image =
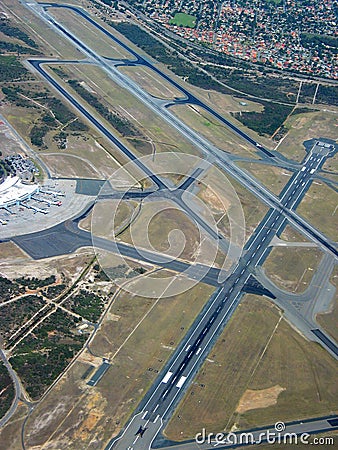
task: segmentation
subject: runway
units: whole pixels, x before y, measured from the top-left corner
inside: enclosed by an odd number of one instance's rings
[[[119,438],[111,440],[105,449],[142,450],[150,447],[164,424],[170,416],[214,344],[240,302],[245,287],[254,269],[264,261],[269,252],[269,245],[276,234],[280,234],[288,221],[325,251],[338,258],[337,246],[297,214],[295,210],[308,189],[316,172],[320,169],[331,152],[336,151],[335,147],[315,144],[303,162],[300,170],[293,175],[279,197],[274,195],[260,183],[241,169],[228,157],[204,138],[181,122],[164,107],[118,71],[115,67],[91,50],[47,14],[43,17],[33,6],[29,6],[51,25],[82,49],[87,56],[105,70],[114,82],[134,95],[197,146],[205,156],[212,156],[217,164],[270,207],[268,212],[246,245],[242,257],[227,278],[219,286],[191,327],[167,364],[141,402],[134,415]],[[164,195],[167,190],[165,182],[137,159],[98,119],[93,116],[70,94],[45,71],[42,66],[47,60],[30,60],[30,64],[62,95],[104,135],[109,139],[148,176]],[[58,244],[55,236],[59,235],[69,251],[80,246],[89,245],[89,233],[79,230],[75,222],[69,221],[60,227],[35,236],[23,236],[12,239],[23,248],[30,246],[33,238],[37,245],[36,255],[49,252],[41,244],[43,236],[46,242],[51,241],[51,251],[57,251]],[[198,104],[206,109],[244,139],[269,158],[276,160],[278,155],[273,154],[218,114],[156,68],[159,74],[179,89],[185,96],[187,101]],[[124,244],[97,238],[94,245],[112,251],[122,251],[125,256],[134,257],[137,250]],[[186,263],[176,260],[170,261],[163,255],[147,253],[143,257],[149,262],[156,260],[157,264],[180,272]],[[336,344],[318,328],[311,330],[314,337],[327,351],[337,359],[338,353]],[[135,62],[156,69],[124,44],[119,42],[117,38],[103,29],[108,35],[135,56]],[[171,196],[202,227],[202,222],[183,201],[181,196]],[[99,29],[100,25],[76,7],[67,5]],[[215,269],[211,268],[201,281],[209,282],[216,277]],[[203,267],[188,268],[192,277],[199,276]],[[213,233],[204,226],[204,230],[214,239],[222,243],[222,237]],[[134,433],[140,426],[148,428],[143,438]],[[186,190],[190,185],[187,179],[182,185]],[[57,6],[44,4],[45,8]]]

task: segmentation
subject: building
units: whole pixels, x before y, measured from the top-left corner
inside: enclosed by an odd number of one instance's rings
[[[0,184],[0,208],[5,208],[16,204],[20,202],[30,198],[33,194],[39,192],[40,188],[39,184],[24,184],[18,176],[8,177]]]

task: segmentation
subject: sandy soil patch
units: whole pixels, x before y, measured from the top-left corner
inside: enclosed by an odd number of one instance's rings
[[[208,184],[206,188],[206,189],[201,191],[201,197],[212,207],[217,210],[217,211],[226,213],[231,204],[228,200],[223,197],[221,199],[220,197]]]
[[[261,408],[265,408],[272,405],[275,405],[277,402],[279,394],[286,389],[282,387],[278,385],[266,389],[260,390],[252,390],[250,389],[246,390],[240,400],[236,410],[237,413],[243,413],[249,410]]]
[[[78,361],[90,364],[96,366],[94,367],[99,367],[102,363],[102,358],[94,356],[87,351],[83,351],[85,352],[82,352],[78,359]]]

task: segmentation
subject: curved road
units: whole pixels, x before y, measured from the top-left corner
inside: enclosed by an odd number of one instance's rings
[[[9,373],[9,374],[13,381],[15,391],[15,395],[12,403],[10,408],[6,413],[0,420],[0,428],[3,427],[12,416],[15,412],[21,395],[21,388],[20,383],[16,374],[9,363],[5,354],[1,348],[0,351],[0,357],[2,360]]]

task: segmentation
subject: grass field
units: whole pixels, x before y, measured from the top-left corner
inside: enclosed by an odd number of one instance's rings
[[[333,174],[328,176],[328,178],[335,180],[337,179],[338,165],[338,157],[337,153],[332,157],[327,159],[324,165],[323,164],[323,169],[327,170],[328,171],[333,172]],[[327,176],[328,174],[324,175]]]
[[[182,13],[176,13],[174,17],[175,18],[170,19],[169,24],[171,25],[175,25],[181,27],[185,27],[194,28],[196,25],[196,17],[188,14]]]
[[[318,345],[307,341],[287,324],[282,318],[279,310],[263,298],[247,295],[213,348],[165,431],[166,436],[174,440],[182,440],[192,438],[204,428],[211,432],[228,431],[235,425],[239,430],[273,423],[279,420],[285,421],[327,414],[336,409],[337,405],[336,399],[337,387],[335,382],[337,363]],[[256,391],[251,403],[246,403],[246,412],[236,412],[244,393],[249,391]],[[270,392],[276,392],[273,397]]]
[[[25,404],[21,402],[18,407],[16,411],[9,422],[5,426],[0,429],[0,450],[6,450],[10,448],[12,450],[18,450],[22,449],[21,440],[20,430],[28,412],[28,408]]]
[[[141,66],[120,66],[119,69],[120,71],[128,76],[147,92],[151,95],[160,98],[167,99],[171,99],[178,98],[182,97],[182,92],[177,89],[164,79],[162,78],[149,68]]]
[[[208,204],[221,231],[227,238],[230,237],[230,233],[228,213],[236,225],[235,230],[236,237],[232,234],[232,238],[239,246],[243,243],[241,239],[243,235],[246,241],[252,233],[267,211],[267,207],[254,196],[231,177],[226,175],[228,182],[224,182],[223,172],[211,167],[201,179],[201,183],[197,184],[199,188],[198,197]],[[244,222],[245,230],[241,229],[242,225],[242,212],[244,215]],[[237,193],[238,200],[233,192]]]
[[[42,48],[42,52],[47,56],[60,57],[66,59],[80,59],[84,58],[84,54],[79,51],[76,47],[71,45],[69,41],[53,31],[50,27],[46,27],[46,23],[20,4],[13,0],[10,0],[2,5],[4,11],[8,13],[9,17],[14,17],[28,33],[34,33],[34,39]]]
[[[318,112],[304,113],[290,116],[284,125],[290,130],[287,136],[279,146],[278,151],[286,156],[295,160],[300,161],[306,156],[305,147],[303,146],[303,142],[310,139],[322,137],[336,139],[336,115],[334,112],[322,111],[316,111]]]
[[[37,150],[41,157],[50,169],[52,174],[57,177],[96,178],[100,179],[107,178],[120,166],[114,155],[116,151],[111,144],[105,141],[100,137],[96,136],[94,130],[91,129],[87,132],[68,134],[67,139],[67,147],[63,150],[59,149],[56,141],[52,138],[57,134],[62,130],[59,126],[56,130],[48,132],[44,139],[47,147],[44,151]],[[36,109],[19,107],[7,104],[5,108],[1,108],[1,112],[27,143],[31,147],[29,134],[33,123],[38,120],[41,115]],[[25,85],[32,93],[38,89],[42,90],[43,84],[38,81]],[[125,160],[120,157],[121,163]]]
[[[297,209],[297,212],[328,237],[334,240],[337,240],[337,234],[338,196],[336,192],[320,181],[314,181],[304,197],[301,203]]]
[[[135,213],[138,208],[137,202],[129,201],[121,201],[110,199],[96,203],[91,214],[80,223],[80,226],[88,231],[92,231],[94,235],[110,239],[114,239],[116,235],[124,229],[130,222]]]
[[[177,105],[169,109],[185,123],[190,127],[205,137],[221,149],[232,154],[253,158],[257,158],[256,150],[239,137],[230,131],[227,127],[223,125],[215,118],[205,110],[195,105]]]
[[[168,201],[151,201],[143,204],[141,211],[137,218],[133,223],[131,229],[128,228],[119,238],[125,242],[131,243],[135,246],[151,250],[151,246],[155,249],[154,251],[171,255],[178,255],[179,258],[193,261],[199,247],[200,239],[199,240],[200,233],[196,226],[183,211],[179,209],[172,203]],[[201,253],[199,260],[207,262],[209,258],[208,251],[208,246],[212,244],[206,239],[201,250],[197,253]],[[212,249],[209,254],[213,254]]]
[[[87,21],[73,11],[61,8],[50,8],[48,12],[59,21],[78,38],[92,49],[92,50],[105,57],[120,59],[132,58],[131,54]]]
[[[8,261],[15,261],[19,258],[28,259],[28,255],[23,252],[16,244],[10,241],[8,242],[1,242],[0,245],[0,249],[2,264],[5,260]],[[1,268],[1,263],[0,266]]]
[[[183,152],[196,155],[199,154],[198,150],[184,138],[174,129],[156,114],[149,110],[143,103],[113,82],[103,70],[93,65],[72,65],[62,66],[62,70],[71,78],[80,80],[92,94],[96,96],[102,104],[126,118],[134,127],[140,131],[142,138],[130,137],[123,137],[116,131],[122,141],[140,156],[152,154],[154,151],[158,152]],[[69,85],[65,84],[66,88],[74,94],[75,98],[80,98]],[[99,114],[88,104],[88,109],[96,116]],[[102,121],[107,124],[107,128],[113,128],[103,119]],[[85,101],[81,101],[86,105]]]
[[[84,135],[79,136],[68,136],[67,141],[67,148],[63,150],[56,149],[51,136],[47,136],[46,141],[49,150],[40,153],[46,161],[54,161],[55,167],[50,163],[48,164],[53,172],[53,168],[59,176],[72,176],[76,177],[105,179],[110,177],[114,171],[118,169],[120,165],[113,155],[112,147],[107,146],[106,148],[98,142],[98,140],[90,134]],[[82,168],[84,168],[84,173]]]
[[[315,248],[291,247],[274,247],[263,265],[265,272],[270,279],[278,286],[290,292],[299,293],[303,292],[308,286],[323,255],[319,249]]]
[[[245,163],[239,162],[238,165],[248,171],[252,175],[259,180],[272,192],[276,194],[279,194],[288,181],[292,173],[284,169],[272,166],[257,163]]]
[[[282,239],[291,242],[309,242],[306,237],[299,232],[295,230],[292,226],[288,225],[287,225],[283,231],[280,237]]]
[[[45,399],[36,407],[27,424],[26,437],[28,446],[40,446],[47,442],[56,448],[68,448],[72,450],[83,448],[93,448],[95,442],[102,444],[121,428],[137,404],[177,345],[194,318],[198,313],[213,289],[204,285],[198,285],[187,293],[163,300],[140,298],[124,292],[116,298],[104,323],[101,327],[91,347],[92,352],[100,356],[111,357],[112,365],[96,388],[89,388],[81,378],[88,365],[83,362],[77,362]],[[145,278],[143,276],[139,283],[144,283]],[[89,354],[84,360],[91,361]],[[52,413],[49,411],[53,404]]]

